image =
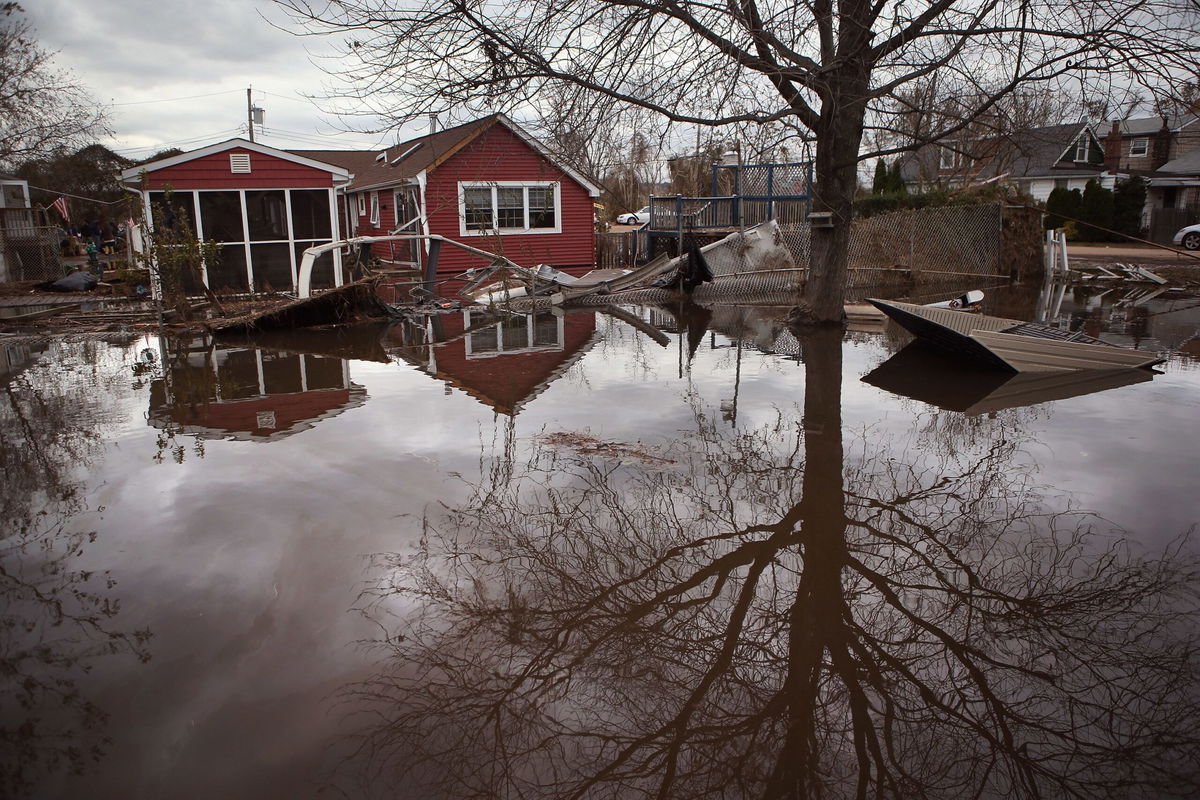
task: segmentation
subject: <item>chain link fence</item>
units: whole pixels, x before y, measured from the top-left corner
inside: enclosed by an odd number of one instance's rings
[[[61,252],[61,240],[65,233],[56,227],[36,224],[32,209],[0,209],[0,282],[59,279],[64,273]]]
[[[1007,263],[1018,255],[1041,269],[1038,255],[1025,253],[1026,238],[1040,236],[1040,218],[1028,220],[998,204],[901,211],[854,221],[850,236],[847,300],[856,300],[881,290],[936,292],[992,286],[1021,276],[1014,265]],[[796,292],[803,286],[810,260],[811,231],[807,225],[781,225],[773,241],[768,242],[757,232],[769,229],[760,228],[734,235],[707,258],[715,280],[696,289],[696,300],[730,296],[771,298],[781,293]],[[646,302],[653,302],[654,290],[645,290]],[[1035,252],[1041,246],[1039,237],[1033,243]],[[683,249],[691,244],[685,233]]]

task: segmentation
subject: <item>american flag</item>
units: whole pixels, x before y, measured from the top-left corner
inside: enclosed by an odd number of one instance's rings
[[[54,209],[60,214],[64,221],[69,222],[70,220],[66,197],[64,196],[60,196],[49,206]]]

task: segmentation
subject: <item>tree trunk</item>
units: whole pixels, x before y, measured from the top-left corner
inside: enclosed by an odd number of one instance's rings
[[[815,131],[818,144],[815,162],[815,184],[813,194],[813,210],[832,212],[832,227],[812,229],[809,276],[804,295],[813,321],[820,323],[840,323],[844,318],[844,305],[854,196],[857,188],[857,166],[866,109],[867,69],[861,68],[856,75],[833,80],[839,88],[830,98],[824,98],[818,127]]]

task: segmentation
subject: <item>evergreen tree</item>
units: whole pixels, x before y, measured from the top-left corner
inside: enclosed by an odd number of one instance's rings
[[[888,172],[887,179],[888,192],[893,194],[902,195],[906,195],[908,192],[901,174],[901,159],[897,158]]]
[[[1111,235],[1100,228],[1112,229],[1113,225],[1114,200],[1112,191],[1103,188],[1097,180],[1093,179],[1088,181],[1082,196],[1082,204],[1080,216],[1085,225],[1081,227],[1081,233],[1085,240],[1098,241],[1106,241],[1111,239]]]
[[[872,186],[872,194],[877,195],[881,195],[886,193],[888,189],[889,179],[890,178],[885,159],[881,158],[876,161],[873,183]]]
[[[1113,199],[1113,229],[1131,236],[1138,236],[1141,231],[1142,214],[1145,205],[1147,192],[1147,181],[1139,177],[1134,177],[1124,180],[1118,181],[1115,188]]]

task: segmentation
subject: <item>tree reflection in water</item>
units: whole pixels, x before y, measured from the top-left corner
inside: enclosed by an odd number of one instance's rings
[[[370,711],[360,748],[370,776],[388,776],[431,795],[462,797],[889,797],[902,798],[1187,796],[1196,792],[1196,563],[1177,552],[1156,560],[1136,557],[1096,517],[1055,511],[1016,463],[1021,428],[1015,414],[999,415],[976,444],[960,441],[954,452],[910,457],[893,442],[861,436],[846,449],[841,422],[841,343],[839,333],[820,332],[803,339],[806,385],[802,419],[782,412],[774,424],[730,435],[697,404],[695,429],[655,457],[620,464],[542,446],[514,479],[494,469],[468,503],[427,524],[417,556],[383,558],[387,578],[365,598],[365,611],[382,625],[386,668],[348,693]]]
[[[149,659],[148,630],[124,630],[115,623],[121,605],[111,592],[116,580],[107,573],[94,573],[79,566],[78,558],[97,538],[79,518],[94,510],[87,504],[86,468],[101,455],[106,433],[123,419],[119,403],[113,400],[129,375],[119,362],[120,351],[94,342],[55,342],[43,359],[10,376],[0,376],[0,461],[4,478],[0,500],[0,796],[24,796],[42,775],[64,770],[79,773],[104,755],[106,713],[78,688],[77,679],[103,655],[129,654],[144,662]]]

